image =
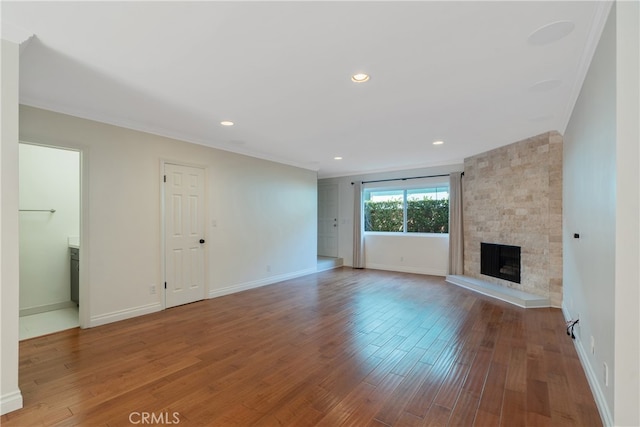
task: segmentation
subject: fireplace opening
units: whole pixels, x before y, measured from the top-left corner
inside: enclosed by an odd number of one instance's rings
[[[521,265],[521,248],[518,246],[503,245],[481,242],[481,274],[487,275],[517,283],[521,283],[521,277],[520,273]]]

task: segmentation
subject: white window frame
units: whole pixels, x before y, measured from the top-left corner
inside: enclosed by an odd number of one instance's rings
[[[407,232],[407,219],[408,211],[407,194],[409,190],[422,189],[445,189],[449,195],[449,183],[440,181],[436,183],[416,183],[412,185],[408,185],[398,186],[397,184],[393,186],[373,186],[364,188],[364,193],[369,192],[394,191],[402,191],[403,227],[403,231],[368,231],[365,229],[366,225],[366,221],[362,220],[363,233],[367,235],[394,235],[417,236],[448,236],[450,233],[416,232]],[[365,205],[366,200],[363,196],[362,203],[363,218],[366,212]]]

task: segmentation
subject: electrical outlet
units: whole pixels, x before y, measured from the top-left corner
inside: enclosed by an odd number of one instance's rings
[[[269,272],[271,272],[271,266],[269,265],[266,266],[266,271]]]
[[[402,255],[400,258],[400,262],[403,262],[404,261],[404,257]]]
[[[149,293],[152,295],[155,295],[157,291],[156,290],[156,285],[150,285],[149,289]]]
[[[595,353],[595,343],[594,338],[592,335],[590,338],[590,346],[591,354],[594,355]]]

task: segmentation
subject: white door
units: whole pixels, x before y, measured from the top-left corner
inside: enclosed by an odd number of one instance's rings
[[[322,185],[318,186],[318,256],[338,257],[338,186],[334,184],[332,185]]]
[[[165,164],[164,204],[165,218],[165,278],[166,282],[165,297],[165,304],[166,308],[201,300],[205,298],[205,235],[204,212],[205,207],[204,184],[204,170],[199,168],[170,164]]]

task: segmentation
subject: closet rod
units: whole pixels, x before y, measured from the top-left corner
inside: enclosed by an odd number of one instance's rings
[[[57,211],[54,209],[19,209],[20,212],[47,212],[54,213]]]

